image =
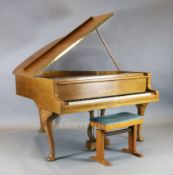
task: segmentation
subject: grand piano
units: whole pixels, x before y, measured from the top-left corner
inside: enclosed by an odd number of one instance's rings
[[[99,26],[114,14],[110,13],[98,16],[91,17],[71,32],[65,36],[50,43],[31,56],[18,66],[14,71],[16,82],[16,93],[18,95],[32,99],[38,107],[40,119],[40,132],[46,132],[48,139],[49,149],[50,147],[50,153],[46,160],[52,161],[56,159],[55,154],[55,150],[52,121],[61,115],[87,111],[89,112],[91,118],[94,117],[94,110],[100,110],[100,115],[104,115],[106,108],[112,108],[130,105],[136,105],[138,113],[143,116],[148,103],[159,101],[159,92],[151,88],[151,74],[146,72],[132,72],[120,70],[110,50],[98,29]],[[95,31],[109,55],[116,68],[116,71],[70,71],[48,70],[44,69],[49,66],[59,59],[71,49],[81,42],[93,31]],[[94,149],[95,145],[95,138],[92,127],[88,127],[87,133],[89,138],[86,143],[87,148]],[[142,125],[139,125],[137,129],[137,137],[138,141],[143,141],[143,138],[141,134]]]

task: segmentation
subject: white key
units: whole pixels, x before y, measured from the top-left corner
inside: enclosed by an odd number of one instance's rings
[[[69,100],[68,105],[73,106],[71,105],[76,105],[87,104],[101,102],[116,101],[127,99],[131,99],[141,97],[151,96],[153,94],[149,92],[146,93],[135,94],[129,95],[118,96],[112,97],[99,98],[95,99],[83,100],[74,101],[70,101]]]

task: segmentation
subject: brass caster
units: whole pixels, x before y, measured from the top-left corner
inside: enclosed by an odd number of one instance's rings
[[[141,136],[137,138],[138,143],[139,142],[143,142],[144,140],[145,139]]]
[[[96,148],[96,141],[95,140],[91,141],[92,140],[87,140],[86,143],[86,148],[91,151],[94,151]]]
[[[39,133],[44,133],[45,131],[45,130],[41,128],[40,130],[39,128]]]
[[[50,155],[44,160],[49,161],[55,161],[55,159],[56,161],[55,156]]]

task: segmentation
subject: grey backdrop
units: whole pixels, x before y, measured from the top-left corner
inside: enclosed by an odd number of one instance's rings
[[[55,175],[60,174],[84,174],[97,175],[114,174],[169,175],[173,174],[173,168],[172,164],[173,154],[172,148],[173,142],[173,75],[173,0],[62,0],[0,0],[0,96],[0,174],[11,175],[28,175],[39,174],[46,175],[51,174]],[[107,41],[113,53],[117,57],[117,62],[122,70],[139,71],[147,71],[152,73],[152,85],[154,89],[158,89],[161,94],[160,102],[149,105],[145,117],[145,122],[143,131],[145,142],[138,144],[138,148],[145,156],[142,160],[130,155],[124,154],[117,150],[127,145],[127,137],[123,135],[116,136],[116,140],[112,138],[110,148],[106,155],[108,159],[114,164],[109,168],[94,163],[87,158],[95,153],[84,150],[84,143],[87,137],[85,127],[88,121],[88,113],[79,113],[61,117],[60,123],[65,129],[56,129],[55,139],[56,141],[56,154],[59,160],[51,163],[44,161],[43,158],[48,152],[47,140],[45,135],[37,132],[39,124],[38,116],[38,112],[34,103],[30,100],[15,95],[15,81],[12,72],[15,67],[29,56],[49,42],[66,34],[77,25],[90,16],[104,13],[107,12],[116,12],[116,15],[100,27],[100,31]],[[113,70],[114,68],[110,59],[94,32],[86,40],[51,67],[53,69],[107,70]],[[133,106],[107,110],[107,113],[111,113],[126,110],[136,112],[136,108]]]
[[[114,12],[117,14],[99,28],[101,32],[107,41],[113,53],[117,57],[117,62],[122,70],[139,71],[146,71],[152,73],[152,85],[154,89],[158,89],[161,94],[160,102],[149,106],[146,115],[146,123],[173,123],[173,118],[172,114],[173,110],[172,106],[173,102],[173,21],[173,0],[111,0],[107,1],[103,0],[66,0],[62,1],[58,0],[27,0],[29,1],[17,0],[10,1],[4,0],[0,0],[0,57],[1,61],[0,68],[1,81],[0,94],[0,124],[1,128],[25,127],[38,127],[38,115],[37,110],[32,101],[15,95],[15,81],[12,72],[15,67],[29,56],[49,42],[66,34],[85,19],[92,15],[96,15],[108,12]],[[57,62],[53,68],[63,69],[98,70],[112,70],[115,68],[94,32],[81,44]],[[70,115],[74,117],[63,118],[62,121],[71,122],[81,120],[88,121],[88,113]],[[108,113],[125,110],[136,111],[135,107],[128,107],[112,110],[108,110]]]

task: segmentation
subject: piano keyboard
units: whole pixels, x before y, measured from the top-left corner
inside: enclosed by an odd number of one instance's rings
[[[94,99],[83,100],[73,101],[68,101],[67,103],[69,106],[82,105],[94,103],[98,103],[99,101],[99,103],[103,102],[114,101],[124,100],[138,98],[150,96],[153,94],[151,92],[147,92],[147,93],[134,94],[128,95],[119,96],[111,97],[100,98]]]

